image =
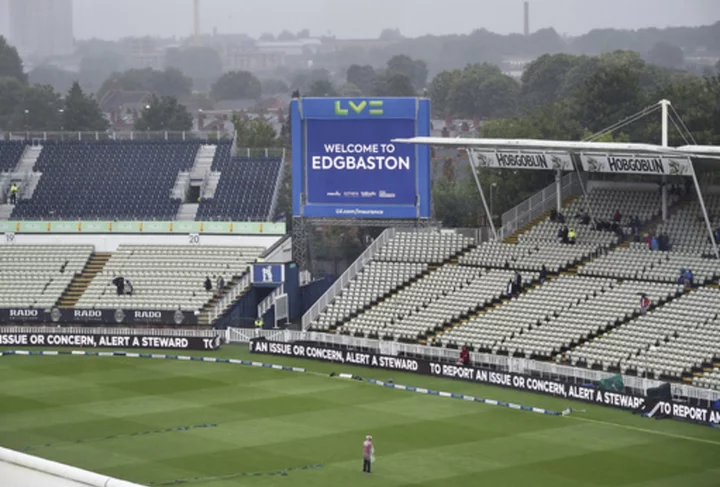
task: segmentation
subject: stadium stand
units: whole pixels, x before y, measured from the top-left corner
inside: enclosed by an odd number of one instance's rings
[[[385,246],[381,249],[376,259],[380,261],[407,262],[420,262],[430,264],[440,264],[456,256],[461,252],[468,249],[473,243],[473,239],[454,233],[412,233],[407,232],[399,234]]]
[[[246,157],[230,158],[230,145],[219,145],[212,164],[212,171],[221,172],[220,179],[213,198],[205,198],[201,200],[196,219],[202,221],[262,221],[267,220],[272,206],[274,191],[281,165],[281,159],[275,158],[250,159]]]
[[[206,291],[203,284],[207,277],[212,278],[214,290],[216,277],[222,275],[227,284],[246,272],[248,264],[254,261],[264,250],[259,247],[223,246],[167,246],[121,245],[108,261],[101,273],[96,276],[76,304],[76,308],[107,309],[135,309],[195,311],[200,309],[213,298],[214,291]],[[132,295],[118,295],[112,280],[119,275],[131,281],[134,291]]]
[[[101,219],[114,220],[173,220],[181,202],[169,197],[179,171],[187,171],[192,167],[200,142],[196,141],[122,141],[74,142],[46,142],[32,171],[42,174],[31,198],[19,200],[11,216],[16,219],[87,220]]]
[[[667,221],[658,226],[657,233],[666,233],[670,238],[673,251],[684,252],[698,256],[705,255],[711,255],[713,251],[707,232],[707,228],[702,215],[700,206],[697,201],[689,201],[680,205]],[[713,232],[720,228],[720,194],[704,195],[705,203]]]
[[[558,242],[558,232],[564,225],[577,231],[577,243],[593,245],[597,248],[602,247],[608,247],[620,243],[621,235],[627,235],[631,233],[630,225],[635,219],[642,227],[660,214],[661,198],[659,191],[644,190],[631,190],[596,188],[588,193],[587,199],[575,199],[563,209],[564,223],[550,221],[549,217],[526,232],[518,236],[518,241],[525,243]],[[621,232],[613,232],[606,230],[597,230],[589,224],[583,224],[579,216],[583,210],[587,210],[598,223],[602,221],[613,223],[616,211],[620,213],[619,225]],[[669,204],[677,203],[679,196],[673,193],[669,198]]]
[[[700,387],[710,388],[720,390],[720,366],[716,366],[709,371],[703,373],[699,376],[693,378],[693,385]]]
[[[720,263],[715,259],[705,259],[699,256],[681,252],[650,251],[645,243],[632,243],[629,248],[620,248],[589,263],[579,270],[581,274],[593,276],[610,276],[627,279],[639,279],[666,282],[676,282],[680,275],[681,269],[689,269],[693,271],[696,282],[701,284],[711,282],[720,277]]]
[[[381,298],[400,287],[404,286],[427,272],[428,268],[428,263],[410,263],[406,262],[400,263],[392,262],[374,261],[369,263],[349,285],[323,312],[319,317],[315,325],[320,330],[328,330],[333,328],[361,310],[375,303]]]
[[[454,346],[469,345],[476,349],[499,351],[503,341],[552,319],[571,307],[611,287],[615,281],[604,279],[591,279],[574,276],[562,276],[545,284],[530,290],[519,296],[470,320],[466,323],[445,334],[442,339],[442,343]],[[508,350],[512,353],[516,352],[515,348]]]
[[[501,345],[500,350],[523,353],[527,356],[536,356],[548,358],[552,355],[578,344],[592,336],[602,333],[626,321],[640,312],[640,294],[646,293],[653,306],[673,298],[677,290],[677,285],[655,284],[632,281],[626,281],[621,283],[613,283],[603,293],[597,293],[562,311],[555,317],[550,317],[547,321],[529,329],[521,334],[510,337]]]
[[[27,144],[25,141],[0,141],[0,172],[12,172],[18,164]]]
[[[93,246],[37,245],[0,245],[0,308],[28,308],[45,309],[55,306],[62,294],[76,275],[80,273],[86,264],[93,250]]]
[[[612,367],[625,371],[634,370],[642,373],[646,371],[657,377],[671,377],[676,378],[720,357],[720,323],[717,318],[720,311],[720,289],[700,288],[625,324],[566,354],[572,363],[590,366],[600,365],[605,369]]]
[[[414,340],[426,338],[428,333],[442,330],[502,297],[514,272],[510,271],[492,270],[487,272],[474,268],[448,264],[436,270],[351,320],[341,328],[345,331],[395,338],[402,340]],[[538,276],[527,274],[523,278],[528,282]]]

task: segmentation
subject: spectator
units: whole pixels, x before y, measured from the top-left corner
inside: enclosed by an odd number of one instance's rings
[[[694,275],[692,271],[688,268],[685,272],[686,287],[692,287],[694,284]]]
[[[648,310],[650,305],[650,301],[646,294],[643,293],[641,296],[640,303],[640,310],[642,315],[646,314]]]
[[[204,281],[204,286],[205,290],[209,292],[210,291],[212,290],[212,284],[211,280],[209,276],[207,276],[205,282]]]
[[[576,217],[581,223],[581,224],[585,225],[589,224],[590,220],[590,218],[587,212],[583,209],[581,209],[576,216]]]
[[[124,289],[125,281],[123,277],[121,276],[117,276],[112,280],[112,284],[116,286],[117,295],[119,296],[124,294]]]
[[[619,209],[615,211],[614,218],[613,217],[614,222],[619,223],[621,220],[621,214],[619,210]]]
[[[558,213],[557,220],[560,223],[565,223],[565,218],[563,214],[562,213]]]
[[[131,296],[133,295],[134,289],[133,285],[129,279],[125,279],[124,282],[124,291],[126,295]]]
[[[224,289],[225,285],[225,283],[224,279],[222,275],[219,275],[216,282],[216,286],[217,294],[220,295]]]
[[[563,226],[561,230],[562,231],[561,238],[561,243],[566,244],[568,243],[569,233],[568,227],[567,226]]]
[[[663,233],[658,237],[659,249],[659,250],[664,251],[668,251],[670,250],[669,237],[667,234]]]
[[[653,249],[652,248],[651,243],[652,237],[648,234],[646,234],[645,237],[645,242],[647,245],[649,250]]]
[[[545,265],[542,265],[539,276],[540,283],[543,284],[544,284],[547,279],[547,270]]]
[[[558,218],[558,213],[556,209],[554,208],[550,211],[550,215],[549,217],[551,222],[556,222]]]
[[[468,348],[465,346],[463,346],[460,352],[459,356],[458,365],[462,365],[463,366],[468,365],[470,361],[470,357]]]
[[[656,236],[652,236],[650,245],[650,249],[653,250],[659,250],[659,244],[658,240]]]
[[[506,291],[506,295],[507,299],[511,299],[513,297],[514,291],[513,281],[514,280],[510,279],[507,284]]]
[[[517,271],[516,271],[513,278],[515,289],[519,292],[522,286],[522,278],[521,274]]]
[[[565,237],[564,229],[565,228],[561,227],[558,229],[557,236],[558,243],[564,243]]]
[[[680,270],[680,274],[677,280],[676,281],[677,284],[684,284],[685,282],[686,274],[686,270],[685,268],[681,268]]]
[[[576,242],[576,239],[577,235],[573,227],[568,232],[567,236],[567,240],[569,244],[573,244],[573,246]]]

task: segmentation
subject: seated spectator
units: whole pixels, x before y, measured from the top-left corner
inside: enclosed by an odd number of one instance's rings
[[[642,294],[641,297],[640,302],[640,306],[641,314],[646,314],[648,310],[650,305],[650,301],[646,294]]]
[[[685,268],[681,268],[680,270],[680,274],[677,280],[676,281],[677,284],[684,284],[685,282],[686,274],[686,270]]]
[[[658,237],[659,250],[664,251],[668,251],[670,250],[669,237],[667,234],[663,233]]]
[[[556,209],[554,208],[550,211],[550,215],[549,217],[551,222],[556,222],[558,218],[558,213]]]
[[[557,220],[560,223],[565,223],[565,218],[563,214],[562,213],[558,213]]]
[[[206,291],[211,291],[212,289],[212,284],[211,280],[209,276],[207,276],[205,281],[204,283],[204,287]]]
[[[122,276],[117,276],[112,280],[112,284],[116,286],[116,291],[118,296],[122,295],[124,294],[125,280]]]
[[[518,293],[522,286],[522,278],[521,274],[517,271],[516,270],[513,280],[514,289],[515,289]]]
[[[694,284],[694,275],[692,271],[688,268],[685,272],[686,287],[692,287]]]
[[[650,249],[653,250],[659,250],[659,244],[658,239],[656,236],[652,236],[650,245]]]
[[[581,223],[581,224],[585,225],[589,224],[590,220],[590,218],[587,212],[583,209],[581,209],[576,216],[576,217]]]
[[[567,238],[567,243],[575,245],[576,241],[577,235],[573,227],[568,231]]]
[[[547,278],[547,270],[545,265],[542,265],[539,275],[539,279],[541,284],[543,284],[546,282]]]
[[[619,210],[616,210],[615,215],[614,213],[614,218],[613,218],[616,223],[619,223],[621,220],[621,214]]]
[[[129,296],[133,296],[134,288],[131,281],[129,279],[125,279],[124,284],[125,284],[124,289],[125,287],[125,294]]]
[[[469,365],[470,361],[470,358],[469,351],[465,345],[461,350],[459,355],[459,359],[457,365],[466,366],[464,365]]]

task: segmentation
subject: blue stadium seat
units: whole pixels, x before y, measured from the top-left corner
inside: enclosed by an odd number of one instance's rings
[[[179,172],[191,170],[201,141],[166,141],[149,141],[46,142],[33,170],[43,174],[31,199],[18,201],[11,218],[28,220],[43,219],[67,220],[72,219],[99,220],[173,220],[182,202],[169,198]]]
[[[0,172],[12,172],[18,164],[27,144],[27,141],[0,141]]]
[[[231,158],[230,153],[230,146],[219,146],[213,161],[212,170],[221,172],[221,176],[213,199],[202,199],[195,219],[199,221],[266,221],[272,205],[273,194],[282,161],[278,158],[253,158],[241,157]]]

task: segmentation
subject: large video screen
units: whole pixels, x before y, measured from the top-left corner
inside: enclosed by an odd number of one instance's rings
[[[429,148],[410,144],[392,143],[393,139],[425,135],[429,130],[429,105],[427,101],[413,98],[364,100],[354,99],[303,99],[301,103],[294,101],[293,120],[293,211],[295,216],[353,218],[429,218],[430,211]],[[428,113],[419,113],[420,103]],[[296,129],[296,121],[301,126]]]

